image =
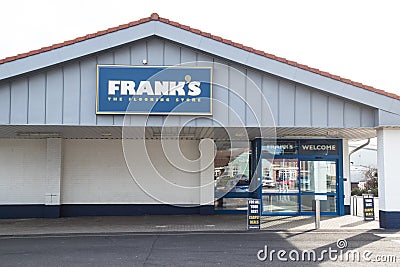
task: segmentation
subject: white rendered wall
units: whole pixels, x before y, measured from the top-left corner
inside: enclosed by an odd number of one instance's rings
[[[183,171],[171,164],[164,154],[159,140],[146,140],[146,153],[141,150],[144,140],[128,140],[124,142],[128,162],[135,179],[132,178],[125,161],[121,140],[115,140],[97,139],[93,140],[77,139],[64,140],[63,163],[63,174],[61,186],[61,204],[198,204],[200,200],[200,175],[199,168],[201,163],[192,165],[190,170]],[[180,140],[180,148],[189,159],[199,159],[199,140]],[[175,145],[176,140],[166,140],[167,144]],[[211,179],[213,179],[213,173],[209,171]],[[149,164],[149,159],[155,167]]]
[[[345,196],[344,201],[344,205],[350,205],[351,201],[351,184],[350,169],[350,165],[349,148],[348,141],[347,139],[343,139],[343,177],[348,179],[347,180],[346,182],[345,180],[343,184],[344,188],[344,194]]]
[[[385,211],[400,211],[400,195],[399,191],[400,185],[399,158],[400,146],[400,129],[383,129],[385,128],[377,130],[378,154],[378,181],[380,205],[380,210]]]
[[[62,148],[63,140],[60,138],[48,138],[46,144],[47,144],[46,165],[46,192],[45,205],[60,205],[60,201],[62,172]]]
[[[214,146],[214,142],[210,139],[205,139],[200,141],[199,147],[202,155],[201,160],[201,170],[200,179],[201,179],[200,183],[201,187],[200,194],[200,203],[203,205],[214,205],[214,159],[215,155]]]
[[[46,188],[46,140],[0,139],[0,205],[11,204],[43,204],[45,200]]]

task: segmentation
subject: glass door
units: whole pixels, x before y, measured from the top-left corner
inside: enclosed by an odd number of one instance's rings
[[[337,161],[330,161],[302,160],[300,163],[300,172],[299,176],[300,188],[300,193],[301,197],[300,201],[302,213],[315,212],[315,204],[314,200],[318,195],[321,205],[321,212],[333,213],[337,213],[337,200],[338,202],[337,193],[338,189],[337,168]]]

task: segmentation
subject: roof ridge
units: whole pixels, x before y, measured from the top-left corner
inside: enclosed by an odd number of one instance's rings
[[[290,65],[298,68],[318,74],[322,76],[361,88],[370,91],[396,99],[400,101],[400,96],[396,94],[387,92],[386,91],[345,78],[315,68],[268,53],[230,40],[193,28],[165,18],[160,17],[157,13],[152,13],[149,17],[141,19],[104,30],[89,34],[59,43],[44,47],[24,53],[19,54],[1,59],[0,60],[0,65],[9,62],[35,55],[80,42],[100,36],[128,28],[151,21],[159,21],[182,29],[223,43],[264,57]]]

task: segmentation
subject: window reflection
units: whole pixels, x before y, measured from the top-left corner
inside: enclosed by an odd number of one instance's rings
[[[326,200],[321,200],[320,203],[320,211],[323,212],[336,212],[336,197],[334,196],[326,196]],[[302,195],[301,200],[302,208],[301,206],[302,211],[309,212],[315,212],[315,196],[311,195]]]
[[[281,213],[288,212],[292,212],[297,213],[298,211],[298,196],[296,195],[266,195],[264,196],[263,197],[263,212],[273,213],[274,212],[278,212],[276,213],[283,212]]]
[[[272,160],[266,159],[262,159],[262,182],[263,192],[286,193],[294,193],[298,192],[298,185],[297,181],[298,173],[298,163],[297,159],[276,159]]]
[[[242,210],[244,204],[248,200],[239,198],[232,199],[224,198],[224,196],[230,192],[248,192],[252,186],[250,183],[250,167],[249,160],[251,152],[249,142],[245,141],[215,140],[215,142],[217,149],[214,161],[214,176],[216,208],[218,209],[237,210]]]
[[[224,198],[219,201],[216,201],[214,206],[215,210],[237,210],[246,211],[247,209],[247,199],[245,198]]]
[[[300,161],[300,187],[302,191],[306,192],[325,193],[336,192],[336,162],[332,161]]]
[[[287,140],[280,140],[276,141],[272,140],[264,140],[262,146],[262,153],[266,155],[294,155],[298,153],[298,148],[297,141]]]

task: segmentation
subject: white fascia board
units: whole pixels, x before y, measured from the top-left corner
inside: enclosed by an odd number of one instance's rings
[[[168,40],[179,43],[186,46],[192,47],[197,49],[200,42],[201,38],[203,38],[202,36],[189,31],[184,30],[168,24],[160,22],[156,22],[155,27],[155,35]]]
[[[211,39],[195,33],[181,29],[171,25],[164,23],[158,22],[156,29],[156,35],[163,38],[182,44],[186,46],[212,54],[228,60],[241,63],[246,62],[248,58],[251,53],[247,51],[240,49],[230,45],[225,44],[219,41]]]
[[[220,57],[221,58],[246,65],[245,63],[248,59],[251,53],[242,49],[239,49],[233,46],[225,44],[219,41],[214,40],[206,37],[202,37],[200,45],[199,43],[198,49],[205,51],[209,53],[214,54]]]
[[[378,121],[376,127],[396,127],[400,126],[400,115],[391,113],[380,109],[377,113],[378,119]]]

